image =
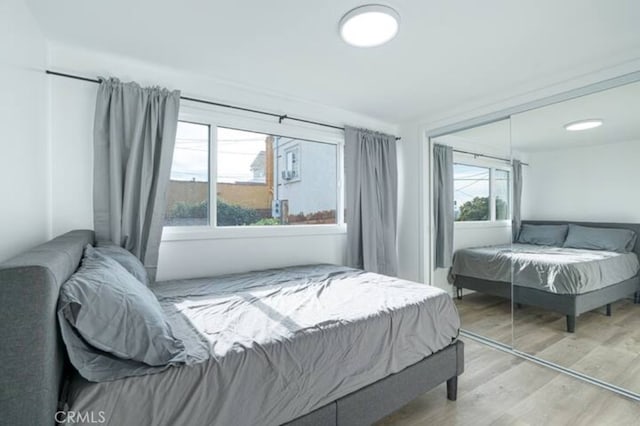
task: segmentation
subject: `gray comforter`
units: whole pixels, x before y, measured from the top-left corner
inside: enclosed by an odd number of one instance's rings
[[[640,269],[640,265],[636,253],[625,253],[521,244],[493,246],[463,249],[455,253],[451,272],[452,276],[461,275],[487,280],[509,282],[513,281],[515,285],[529,287],[560,294],[581,294],[624,281],[636,275]]]
[[[447,293],[434,287],[343,267],[327,265],[313,265],[203,279],[172,281],[158,284],[154,290],[177,335],[184,340],[192,360],[191,365],[172,367],[160,372],[149,369],[149,374],[93,384],[77,376],[70,384],[69,408],[74,411],[102,413],[108,425],[276,425],[296,418],[404,368],[449,345],[457,338],[460,322],[455,306]]]

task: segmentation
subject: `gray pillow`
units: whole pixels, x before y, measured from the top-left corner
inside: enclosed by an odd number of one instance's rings
[[[62,285],[58,305],[58,315],[63,337],[72,363],[84,377],[90,380],[102,377],[109,377],[108,365],[115,358],[131,362],[143,363],[149,366],[163,366],[181,363],[187,359],[183,342],[175,337],[159,303],[151,291],[131,275],[117,262],[95,251],[91,246],[87,246],[81,267],[69,280]],[[106,365],[89,358],[95,354],[106,357]],[[91,347],[79,348],[82,342]]]
[[[523,224],[520,231],[517,242],[524,244],[528,244],[554,246],[562,246],[567,235],[568,227],[567,225],[541,225]]]
[[[149,278],[146,269],[142,263],[137,257],[127,250],[111,242],[103,241],[99,241],[94,249],[96,251],[115,260],[142,283],[147,286],[149,285]]]
[[[570,224],[569,227],[569,232],[563,247],[612,251],[624,253],[632,251],[635,245],[637,234],[631,230],[616,228],[597,228]]]

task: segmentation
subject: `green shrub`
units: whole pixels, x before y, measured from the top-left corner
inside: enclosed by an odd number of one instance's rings
[[[170,211],[168,215],[169,218],[207,218],[208,214],[208,200],[202,200],[204,201],[194,203],[184,202],[177,202]]]
[[[280,225],[280,220],[276,218],[264,218],[260,219],[256,222],[250,225],[259,226]]]
[[[220,199],[217,199],[217,226],[240,226],[254,224],[260,220],[260,216],[256,210],[240,206],[227,203]]]
[[[217,204],[217,222],[218,226],[239,226],[255,224],[273,224],[271,223],[257,223],[261,221],[267,221],[270,219],[261,219],[257,211],[253,209],[227,203],[222,200],[218,199]],[[193,218],[204,219],[208,218],[208,201],[204,200],[200,202],[177,202],[166,216],[172,219],[189,219]]]

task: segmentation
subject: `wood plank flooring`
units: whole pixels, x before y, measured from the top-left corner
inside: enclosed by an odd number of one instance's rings
[[[502,426],[510,425],[523,426],[602,425],[623,426],[640,425],[640,404],[584,382],[467,339],[465,343],[465,371],[459,379],[458,400],[454,402],[446,400],[446,388],[444,384],[423,395],[376,424],[378,426],[408,426],[429,425],[440,426],[459,425],[480,426],[487,425]]]
[[[607,317],[602,309],[579,315],[575,333],[566,333],[565,316],[534,307],[526,306],[513,311],[513,330],[511,326],[511,316],[510,301],[477,293],[473,293],[456,302],[461,318],[463,328],[512,346],[519,350],[630,390],[640,394],[640,306],[627,299],[613,303],[613,316]]]

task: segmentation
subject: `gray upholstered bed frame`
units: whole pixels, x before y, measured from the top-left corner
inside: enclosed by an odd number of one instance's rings
[[[20,255],[0,265],[0,291],[2,306],[0,314],[0,411],[2,424],[21,425],[46,425],[55,423],[55,414],[64,398],[62,390],[64,380],[69,370],[65,348],[59,333],[56,317],[57,300],[60,287],[78,268],[85,245],[94,242],[94,231],[78,230],[65,234]],[[457,341],[449,346],[398,373],[389,376],[297,419],[287,424],[296,426],[315,425],[362,425],[369,424],[396,410],[416,397],[446,381],[448,399],[455,400],[457,392],[457,378],[464,370],[463,342]]]
[[[629,279],[591,292],[576,295],[552,293],[537,289],[516,285],[512,286],[508,283],[501,281],[491,281],[460,275],[455,278],[454,285],[458,290],[467,289],[504,298],[512,299],[516,305],[531,305],[557,312],[566,316],[566,326],[568,332],[575,332],[576,318],[581,314],[602,307],[606,307],[607,316],[611,316],[611,303],[633,295],[635,303],[640,303],[640,274]],[[576,222],[556,221],[523,221],[522,224],[547,224],[551,225],[571,223],[584,226],[606,228],[619,228],[633,230],[639,236],[633,251],[640,257],[640,224]],[[459,298],[462,292],[458,291]]]

